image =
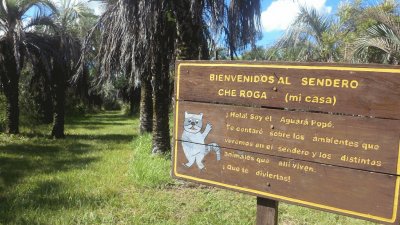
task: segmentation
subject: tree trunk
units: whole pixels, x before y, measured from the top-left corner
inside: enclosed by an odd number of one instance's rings
[[[6,86],[10,86],[6,88],[5,89],[5,93],[7,101],[7,107],[6,111],[7,123],[6,132],[10,134],[18,134],[19,132],[19,90],[18,86],[19,80],[20,79],[12,81],[13,82]]]
[[[12,53],[9,52],[10,55],[4,59],[4,71],[1,71],[0,77],[4,88],[4,92],[7,100],[6,113],[7,122],[6,127],[6,133],[13,134],[19,134],[19,80],[20,76],[17,70],[17,65]]]
[[[164,64],[164,66],[160,65],[164,69],[159,70],[158,74],[153,76],[154,86],[154,114],[153,137],[153,148],[152,152],[155,154],[162,153],[166,153],[170,151],[171,147],[170,141],[169,122],[169,78],[168,74],[169,70]]]
[[[155,41],[155,46],[156,46],[153,57],[152,78],[154,90],[153,91],[154,120],[153,131],[153,154],[166,153],[170,152],[171,148],[169,126],[169,67],[173,55],[175,39],[175,23],[171,22],[167,19],[165,5],[162,4],[160,14],[157,20],[157,28],[155,33],[157,34]]]
[[[149,78],[143,78],[141,81],[140,112],[140,133],[142,134],[152,132],[153,128],[153,111],[152,90],[152,86]]]
[[[65,71],[61,70],[56,71],[60,76],[57,80],[53,81],[57,84],[54,85],[55,102],[54,113],[54,121],[51,136],[58,139],[65,138],[64,129],[65,117],[66,85],[67,82],[66,79]]]
[[[137,87],[132,90],[129,97],[130,105],[130,115],[135,115],[138,111],[140,107],[141,88],[139,87]]]

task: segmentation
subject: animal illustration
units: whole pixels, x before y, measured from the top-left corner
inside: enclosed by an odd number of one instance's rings
[[[203,163],[203,159],[209,152],[214,151],[216,155],[218,161],[221,160],[220,147],[215,143],[205,144],[205,139],[212,129],[212,125],[208,122],[203,132],[201,132],[203,125],[203,113],[197,114],[192,114],[185,111],[184,130],[182,136],[182,144],[184,153],[188,161],[185,165],[187,167],[191,167],[195,162],[200,170],[203,170],[205,167]]]

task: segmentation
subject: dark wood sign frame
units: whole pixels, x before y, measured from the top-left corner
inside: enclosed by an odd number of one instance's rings
[[[400,156],[400,68],[395,66],[330,64],[268,63],[189,61],[181,61],[176,64],[173,170],[174,177],[246,193],[258,196],[258,211],[265,211],[274,216],[277,211],[277,200],[387,224],[399,224]],[[323,145],[324,150],[319,153],[329,153],[332,159],[306,157],[299,154],[279,153],[276,148],[284,145],[293,146],[312,151]],[[192,111],[201,112],[200,121],[204,118],[203,125],[197,132],[203,132],[203,138],[185,139],[185,126],[191,126],[186,118],[192,116],[197,119],[199,115],[186,114]],[[213,153],[189,161],[184,148],[188,148],[194,144],[205,145],[206,151],[218,150],[220,157],[229,164],[217,164],[215,158],[217,154]],[[239,167],[243,164],[252,171],[270,169],[276,173],[263,175],[272,181],[260,185],[257,176],[227,171],[225,166]],[[230,144],[224,140],[227,136],[238,142],[240,137],[257,142],[264,140],[274,146],[275,151],[258,150],[245,146]],[[317,142],[312,144],[308,137],[315,136],[346,137],[355,132],[354,138],[342,146]],[[304,101],[293,102],[287,101],[287,96],[292,94],[304,96],[331,96],[335,103],[326,104],[318,102],[320,98],[313,103]],[[258,157],[272,162],[263,166],[254,165],[245,160],[224,159],[225,154],[241,154],[248,157]],[[310,169],[295,172],[280,165],[284,160]],[[323,194],[317,192],[319,187],[331,192],[325,198],[334,198],[338,196],[345,203],[337,203],[333,200],[323,200]],[[312,118],[319,122],[320,126],[303,125],[301,121]],[[306,140],[294,140],[293,130],[303,132]],[[350,141],[358,144],[356,149],[353,143],[352,153],[354,157],[342,155],[351,147]],[[291,118],[293,122],[284,123],[279,121],[279,117]],[[201,160],[207,162],[207,170],[203,171],[201,163],[196,165]],[[287,171],[279,182],[277,171]],[[274,136],[267,136],[268,132],[286,135],[288,137]],[[243,89],[250,92],[240,97],[236,94]],[[263,216],[257,214],[257,221],[267,221]],[[254,127],[263,129],[264,134],[259,135]],[[346,193],[347,189],[359,190],[359,193]],[[249,118],[251,112],[257,120],[252,122]],[[235,175],[253,180],[234,179]],[[272,115],[274,122],[267,120],[266,115]],[[228,129],[229,123],[233,123],[236,129]],[[326,128],[328,121],[337,125]],[[271,220],[268,224],[276,223],[276,218]],[[253,82],[256,75],[259,82]],[[219,145],[209,143],[215,140]],[[257,115],[264,116],[259,121]],[[301,190],[303,194],[293,194]],[[305,193],[310,189],[314,193]],[[212,118],[211,124],[206,124]],[[254,98],[255,90],[258,94]]]

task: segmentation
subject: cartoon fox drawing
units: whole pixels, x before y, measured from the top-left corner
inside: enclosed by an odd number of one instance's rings
[[[205,144],[205,140],[207,136],[212,129],[212,125],[208,122],[202,134],[201,131],[203,124],[203,113],[197,114],[193,114],[186,112],[185,113],[184,130],[182,136],[182,144],[184,153],[188,162],[184,166],[191,167],[195,161],[197,165],[200,170],[203,170],[205,167],[202,161],[207,154],[211,151],[215,152],[218,161],[221,160],[220,149],[219,145],[215,143]]]

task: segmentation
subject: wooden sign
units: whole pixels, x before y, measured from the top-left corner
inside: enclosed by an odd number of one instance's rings
[[[289,64],[206,62],[183,61],[176,64],[176,92],[173,173],[176,178],[189,180],[251,194],[262,197],[306,206],[388,224],[398,224],[400,176],[400,67],[338,65],[334,64]]]

